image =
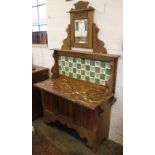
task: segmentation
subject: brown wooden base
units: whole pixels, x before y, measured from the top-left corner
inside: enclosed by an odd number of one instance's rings
[[[81,138],[86,138],[87,140],[87,144],[92,148],[94,152],[96,152],[98,147],[101,143],[103,140],[108,138],[111,108],[111,103],[113,102],[113,98],[112,98],[102,105],[93,110],[83,106],[74,103],[65,99],[52,94],[42,90],[42,92],[41,90],[44,113],[44,119],[46,123],[55,122],[53,121],[58,121],[64,125],[66,125],[70,128],[72,128],[76,130],[79,134]]]

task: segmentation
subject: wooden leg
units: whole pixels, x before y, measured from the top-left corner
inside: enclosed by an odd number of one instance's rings
[[[96,136],[90,136],[92,137],[88,137],[87,140],[87,145],[91,147],[94,153],[95,151],[96,153],[98,146],[98,141]]]

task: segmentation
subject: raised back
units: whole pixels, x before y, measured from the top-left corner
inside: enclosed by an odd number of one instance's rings
[[[115,83],[116,75],[117,61],[118,57],[117,55],[113,55],[105,54],[107,55],[96,53],[76,52],[75,51],[65,50],[55,49],[54,52],[55,65],[53,66],[52,71],[53,75],[52,78],[57,78],[60,76],[65,76],[71,78],[88,82],[98,85],[104,86],[110,89],[111,93],[115,91]]]

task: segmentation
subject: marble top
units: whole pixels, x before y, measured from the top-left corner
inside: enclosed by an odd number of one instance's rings
[[[43,90],[53,94],[61,97],[86,107],[91,109],[95,109],[97,106],[101,105],[106,101],[112,97],[113,96],[112,92],[110,95],[108,92],[108,88],[107,88],[103,86],[98,86],[94,84],[90,84],[90,83],[74,79],[65,77],[61,77],[59,78],[46,80],[35,84],[33,85]]]

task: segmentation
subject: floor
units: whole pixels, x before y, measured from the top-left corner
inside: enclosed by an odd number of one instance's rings
[[[35,134],[33,135],[32,142],[32,154],[35,155],[123,155],[123,146],[119,144],[109,140],[103,142],[96,153],[92,152],[92,150],[87,146],[85,141],[81,139],[75,130],[67,128],[68,127],[64,126],[57,122],[49,124],[45,124],[42,118],[36,119],[38,120],[33,121],[33,125],[35,128]]]

